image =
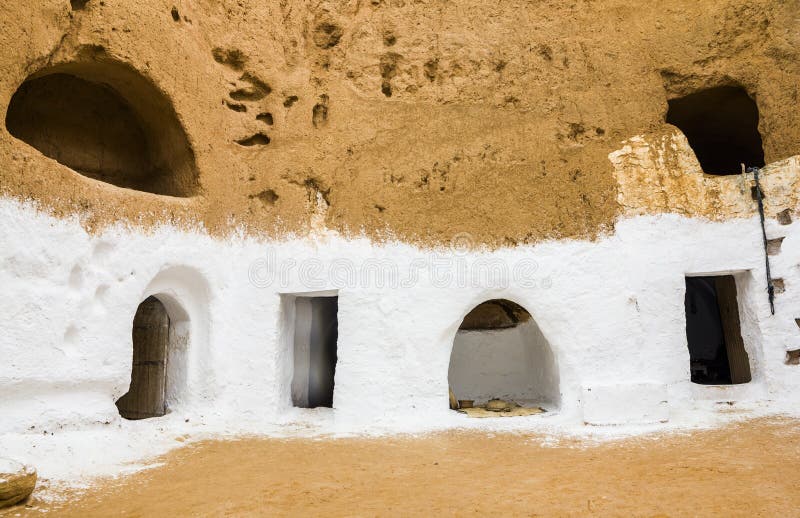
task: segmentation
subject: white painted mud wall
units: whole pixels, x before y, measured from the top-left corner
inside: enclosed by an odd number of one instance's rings
[[[324,431],[411,431],[450,426],[496,426],[490,423],[473,423],[448,409],[448,371],[454,339],[463,317],[480,302],[506,297],[528,309],[551,350],[558,377],[558,412],[511,421],[530,431],[554,422],[583,427],[584,421],[610,425],[669,420],[692,409],[703,399],[800,402],[800,370],[784,363],[787,349],[800,348],[800,331],[794,321],[800,311],[800,222],[780,226],[772,217],[767,222],[768,237],[785,236],[781,253],[771,258],[774,277],[784,278],[787,292],[777,295],[775,316],[770,315],[764,284],[764,258],[757,216],[718,222],[676,215],[638,216],[618,221],[614,232],[593,241],[562,240],[493,251],[424,250],[402,243],[375,244],[365,239],[345,239],[330,233],[279,241],[248,238],[213,239],[201,231],[189,232],[165,226],[146,233],[120,226],[89,236],[75,219],[57,219],[31,205],[4,197],[0,201],[0,359],[0,448],[12,433],[38,440],[41,430],[127,432],[183,426],[185,422],[212,430],[277,430],[298,419],[325,425]],[[751,360],[753,382],[735,387],[701,387],[690,384],[684,310],[685,275],[736,273],[743,337]],[[145,423],[122,421],[113,402],[128,390],[132,355],[131,324],[137,305],[149,295],[158,295],[181,326],[170,371],[169,415]],[[338,293],[339,338],[333,409],[292,409],[291,400],[293,325],[293,294]],[[626,413],[640,392],[630,387],[651,387],[641,397],[659,408]],[[488,274],[501,264],[509,276],[494,279]],[[587,401],[584,395],[589,389],[604,396]]]
[[[450,387],[458,399],[471,399],[477,402],[484,402],[492,398],[510,399],[519,403],[535,403],[552,409],[557,407],[559,398],[559,382],[557,365],[549,344],[532,319],[515,327],[495,330],[459,330],[455,338],[448,373]]]
[[[126,391],[130,376],[132,319],[139,302],[152,293],[167,301],[171,316],[185,311],[189,337],[180,372],[169,372],[176,385],[170,392],[170,410],[194,416],[213,408],[213,414],[279,419],[291,404],[292,336],[281,294],[339,290],[339,344],[334,413],[360,423],[387,416],[389,402],[392,416],[439,416],[447,412],[448,371],[451,349],[461,319],[476,305],[491,298],[507,298],[527,308],[550,346],[558,369],[562,413],[580,413],[582,387],[655,381],[668,387],[671,406],[694,399],[692,391],[710,392],[690,386],[683,302],[685,274],[736,272],[743,333],[752,364],[753,382],[736,390],[743,397],[791,396],[798,379],[793,368],[784,364],[785,351],[800,346],[795,320],[800,246],[796,223],[784,227],[771,220],[767,231],[786,235],[781,254],[773,258],[774,275],[784,277],[788,292],[778,295],[775,316],[770,315],[763,287],[764,269],[759,227],[756,218],[716,223],[670,215],[638,218],[618,222],[616,233],[597,242],[563,241],[486,253],[454,254],[449,251],[422,251],[404,244],[375,245],[365,240],[347,241],[334,236],[322,236],[323,246],[306,239],[276,243],[247,240],[216,241],[200,233],[187,233],[164,227],[146,235],[118,228],[90,238],[76,221],[56,219],[9,199],[0,201],[2,251],[0,281],[6,292],[0,303],[0,354],[9,360],[0,363],[1,409],[0,430],[17,431],[48,422],[70,427],[119,420],[113,402]],[[325,267],[347,258],[358,267],[366,261],[387,261],[403,273],[446,256],[470,274],[482,271],[486,260],[498,259],[511,270],[531,258],[536,264],[531,285],[482,285],[486,279],[436,279],[423,270],[409,285],[379,286],[369,283],[344,286],[327,279],[301,279],[297,268],[271,286],[258,287],[247,272],[270,252],[276,264],[317,260]]]

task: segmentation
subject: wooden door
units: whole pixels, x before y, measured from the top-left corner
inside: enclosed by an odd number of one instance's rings
[[[735,278],[731,275],[715,277],[715,286],[721,321],[723,329],[732,384],[746,383],[751,381],[751,374],[748,354],[745,349],[741,333]]]
[[[127,419],[140,419],[161,416],[166,413],[165,393],[166,389],[166,371],[167,349],[169,337],[169,317],[162,303],[156,297],[150,297],[141,303],[134,318],[132,335],[133,341],[133,359],[130,390],[116,402],[121,416]]]

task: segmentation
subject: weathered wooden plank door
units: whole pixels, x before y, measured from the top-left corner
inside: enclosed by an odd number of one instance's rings
[[[731,275],[715,277],[715,286],[720,314],[724,335],[732,384],[746,383],[751,381],[751,374],[749,357],[744,346],[740,325],[735,278]]]
[[[116,402],[121,416],[127,419],[140,419],[161,416],[166,413],[166,401],[165,403],[167,349],[169,337],[169,317],[163,304],[156,297],[150,297],[140,304],[133,321],[133,359],[130,390]]]

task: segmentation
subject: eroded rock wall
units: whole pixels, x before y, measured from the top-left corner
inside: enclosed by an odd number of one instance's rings
[[[158,87],[171,102],[192,147],[200,184],[197,196],[180,199],[121,189],[79,175],[4,132],[0,132],[0,188],[4,194],[34,199],[57,214],[81,213],[86,228],[99,228],[112,221],[203,223],[213,234],[225,233],[240,225],[252,233],[270,235],[307,229],[317,214],[330,229],[378,237],[391,234],[408,241],[446,244],[455,233],[468,232],[476,242],[493,246],[535,241],[548,237],[592,237],[612,226],[621,211],[613,166],[608,156],[632,136],[669,131],[664,121],[668,99],[711,86],[740,84],[757,102],[766,163],[796,155],[800,147],[800,113],[797,109],[800,37],[796,24],[800,11],[797,2],[685,1],[669,3],[513,1],[499,3],[390,0],[324,2],[232,0],[137,0],[132,2],[46,0],[5,2],[0,9],[0,105],[4,109],[25,78],[51,66],[74,61],[117,61],[129,64]]]

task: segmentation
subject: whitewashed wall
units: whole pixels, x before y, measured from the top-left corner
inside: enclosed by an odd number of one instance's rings
[[[297,412],[291,409],[292,329],[286,295],[322,293],[339,295],[339,339],[333,411],[308,415],[333,422],[339,430],[360,430],[379,425],[408,431],[409,423],[452,425],[452,413],[448,409],[448,370],[453,342],[461,319],[478,304],[492,298],[507,298],[527,308],[551,350],[559,381],[550,396],[563,419],[611,424],[669,420],[671,413],[704,399],[764,401],[800,399],[798,367],[784,364],[786,350],[800,347],[800,332],[793,318],[800,316],[800,224],[782,225],[768,220],[768,237],[786,236],[780,254],[772,257],[774,276],[784,278],[787,292],[777,295],[775,316],[768,313],[760,228],[756,217],[717,222],[671,215],[632,217],[618,222],[613,233],[594,241],[563,240],[488,252],[466,252],[459,249],[422,250],[402,243],[374,244],[365,239],[346,240],[330,233],[277,242],[247,238],[213,239],[202,233],[162,227],[146,233],[116,226],[96,236],[87,235],[75,219],[54,219],[31,205],[3,197],[0,201],[0,359],[0,434],[55,426],[77,430],[112,422],[123,428],[138,426],[120,419],[113,401],[127,391],[130,376],[132,319],[139,303],[152,293],[167,301],[172,314],[184,314],[190,339],[180,359],[181,371],[171,372],[170,411],[183,420],[281,423]],[[736,274],[743,335],[752,364],[753,382],[733,388],[698,387],[689,383],[689,357],[685,339],[684,275],[732,272]],[[659,406],[659,411],[631,411],[637,398]],[[485,273],[505,268],[508,277],[492,281]],[[540,420],[526,418],[526,426],[537,427]]]

